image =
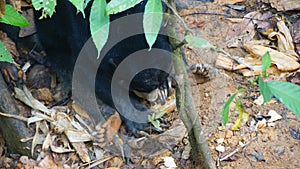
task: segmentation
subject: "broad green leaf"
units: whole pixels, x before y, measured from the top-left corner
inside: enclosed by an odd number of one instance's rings
[[[69,0],[76,8],[76,9],[82,13],[84,18],[85,18],[85,16],[84,9],[86,5],[85,4],[84,0]]]
[[[0,41],[0,62],[8,62],[12,63],[13,61],[13,59],[11,55],[4,44]]]
[[[5,5],[5,10],[4,14],[0,19],[1,22],[15,26],[30,26],[30,24],[25,17],[20,14],[19,12],[14,9],[14,7],[8,4]]]
[[[157,120],[153,121],[150,123],[156,128],[160,130],[162,130],[162,128],[160,126],[160,122]]]
[[[188,43],[189,44],[195,47],[200,48],[210,48],[215,49],[217,48],[210,43],[210,42],[203,38],[195,37],[196,36],[187,35],[186,37],[185,35],[185,39]]]
[[[162,130],[162,128],[160,126],[160,122],[154,118],[157,118],[155,116],[157,115],[153,114],[152,115],[148,115],[148,119],[151,124],[156,128]]]
[[[55,11],[55,7],[57,3],[56,0],[32,0],[32,4],[35,9],[35,10],[39,10],[42,9],[42,17],[41,15],[40,19],[42,18],[46,18],[47,16],[51,17]]]
[[[100,55],[100,53],[103,47],[107,41],[109,32],[109,16],[105,14],[106,4],[106,0],[94,0],[91,9],[89,21],[90,21],[90,29],[93,41],[97,49],[98,53],[98,58]]]
[[[289,109],[299,116],[300,116],[300,86],[296,85],[292,83],[286,82],[272,81],[268,81],[270,82],[265,82],[272,94],[278,99]]]
[[[239,113],[239,116],[234,125],[232,128],[232,130],[238,130],[239,126],[242,126],[243,125],[248,121],[249,117],[249,113],[243,108],[240,100],[237,100],[236,103],[236,107]]]
[[[155,114],[155,119],[158,119],[164,116],[166,113],[165,111],[161,111],[163,112],[159,112],[158,114]]]
[[[126,10],[130,8],[135,6],[137,4],[141,2],[143,0],[111,0],[107,5],[106,9],[106,13],[109,15],[111,14],[115,14]]]
[[[269,85],[267,85],[267,83],[263,81],[262,77],[263,76],[259,75],[258,80],[259,88],[262,95],[264,99],[264,102],[269,102],[271,99],[273,95],[272,94],[270,90]]]
[[[162,9],[162,5],[161,0],[148,0],[146,6],[145,5],[145,10],[143,18],[143,26],[145,34],[146,40],[149,46],[149,49],[150,51],[157,38],[161,25],[163,17]]]
[[[150,115],[148,115],[148,119],[150,123],[151,122],[152,123],[155,119],[155,114],[154,113]]]
[[[228,121],[229,107],[234,98],[236,97],[237,93],[233,93],[235,94],[232,94],[226,102],[224,106],[223,105],[222,114],[222,121],[224,125],[226,125]]]
[[[269,52],[267,52],[263,55],[262,60],[262,65],[263,75],[266,76],[267,76],[267,74],[266,70],[270,67],[272,62]]]

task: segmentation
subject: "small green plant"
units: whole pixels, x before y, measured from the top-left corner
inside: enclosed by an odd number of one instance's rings
[[[156,113],[158,114],[154,113],[150,115],[148,115],[148,119],[152,125],[156,128],[160,130],[162,130],[162,128],[161,128],[159,119],[163,117],[164,116],[166,112],[162,111],[163,112]]]
[[[262,60],[262,74],[257,77],[259,78],[255,78],[258,83],[260,91],[264,99],[264,103],[269,102],[272,98],[274,96],[281,102],[289,109],[293,112],[299,116],[300,116],[300,86],[293,84],[294,83],[275,81],[264,81],[263,78],[267,76],[268,76],[267,71],[267,70],[271,65],[272,60],[271,59],[270,55],[268,52],[263,55]],[[242,90],[238,90],[238,92],[233,94],[227,101],[223,107],[222,114],[222,121],[225,126],[228,121],[229,107],[230,104],[237,95]]]

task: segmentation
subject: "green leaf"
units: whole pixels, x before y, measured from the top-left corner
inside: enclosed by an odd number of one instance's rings
[[[103,47],[107,41],[109,33],[109,16],[105,14],[106,4],[106,0],[94,0],[91,9],[89,21],[90,21],[90,29],[93,41],[97,49],[98,53],[98,58],[100,55],[100,53]]]
[[[187,35],[186,37],[185,35],[185,39],[188,43],[189,44],[195,47],[200,48],[210,48],[215,49],[217,48],[210,43],[210,42],[203,38],[195,37],[196,36]]]
[[[162,128],[160,126],[160,122],[157,120],[153,121],[150,123],[156,128],[160,130],[162,130]]]
[[[259,75],[258,80],[259,88],[262,95],[264,99],[264,102],[269,102],[271,99],[273,95],[272,94],[269,87],[266,82],[264,82],[261,75]]]
[[[158,119],[162,117],[167,113],[163,111],[161,112],[160,112],[157,114],[155,114],[155,119]]]
[[[269,52],[267,52],[263,55],[262,60],[262,65],[263,75],[266,76],[267,76],[267,74],[266,70],[270,67],[272,62]]]
[[[76,8],[76,9],[82,13],[84,18],[85,18],[85,16],[84,9],[86,5],[85,4],[84,0],[69,0]]]
[[[0,19],[1,22],[15,26],[30,26],[30,24],[25,17],[20,14],[19,12],[14,9],[14,7],[8,4],[5,5],[5,10],[4,14]]]
[[[222,121],[224,125],[226,125],[228,121],[229,107],[234,98],[236,97],[237,93],[233,93],[235,94],[232,94],[226,102],[224,106],[223,105],[222,114]]]
[[[126,10],[130,8],[135,6],[137,4],[141,2],[143,0],[111,0],[107,5],[106,9],[106,13],[109,15],[111,14],[115,14]]]
[[[0,41],[0,62],[8,62],[12,63],[13,61],[13,59],[11,55],[3,43]]]
[[[42,9],[42,17],[41,15],[40,19],[43,18],[47,18],[45,17],[49,16],[51,17],[55,11],[55,7],[57,3],[56,0],[32,0],[32,4],[35,9],[35,10],[39,10]]]
[[[163,17],[162,9],[162,5],[161,0],[148,0],[146,6],[145,5],[145,10],[143,18],[143,26],[145,34],[146,40],[149,46],[149,49],[150,51],[157,38],[161,25]]]
[[[289,109],[299,116],[300,116],[300,86],[296,85],[292,83],[286,82],[272,81],[268,81],[270,82],[266,82],[267,85],[273,95],[278,99]]]
[[[244,91],[244,88],[240,86],[238,88],[238,93],[240,93]]]

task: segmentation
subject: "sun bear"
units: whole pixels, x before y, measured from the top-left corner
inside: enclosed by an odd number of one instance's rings
[[[96,97],[119,112],[127,128],[131,133],[135,134],[137,130],[142,130],[149,125],[147,115],[153,112],[144,105],[140,103],[139,98],[135,95],[133,91],[144,92],[149,92],[166,87],[167,80],[172,66],[171,59],[171,47],[166,34],[159,34],[156,41],[150,51],[142,30],[143,22],[143,14],[146,2],[145,0],[133,7],[121,13],[110,15],[110,31],[108,41],[101,52],[100,59],[97,59],[97,53],[95,47],[90,39],[91,35],[89,27],[89,17],[91,5],[90,2],[85,10],[85,19],[82,14],[77,12],[76,8],[67,0],[57,0],[56,11],[51,18],[39,19],[41,12],[36,12],[35,16],[37,32],[40,40],[47,54],[47,58],[53,68],[61,79],[69,86],[73,85],[73,91],[81,91],[85,99],[80,100],[89,103],[87,95],[91,95],[96,94]],[[91,110],[90,112],[95,121],[99,121],[97,114]],[[74,84],[87,84],[87,87],[78,87],[74,89]],[[166,24],[162,24],[160,32],[165,32],[166,28]],[[95,75],[91,76],[95,71],[91,69],[97,65],[97,70]],[[130,81],[129,87],[126,83],[126,79]],[[129,98],[131,105],[128,105],[127,98]],[[129,74],[134,75],[131,80]],[[80,62],[79,56],[83,58]],[[95,90],[90,88],[95,86]],[[81,76],[76,80],[77,76]],[[115,94],[115,98],[111,95]],[[133,34],[127,37],[130,33]],[[89,78],[90,76],[96,78]]]

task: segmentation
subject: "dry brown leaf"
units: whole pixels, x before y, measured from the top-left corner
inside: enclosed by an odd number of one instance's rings
[[[21,0],[9,0],[11,5],[18,11],[21,12]]]
[[[287,26],[285,24],[283,20],[279,20],[277,23],[277,25],[279,32],[283,34],[285,38],[285,41],[281,42],[280,42],[282,46],[280,46],[284,49],[282,50],[294,50],[293,40],[289,30]],[[283,51],[279,50],[282,52],[285,52]],[[282,40],[281,38],[280,40]]]
[[[65,148],[61,146],[56,146],[58,145],[51,144],[50,147],[52,152],[59,153],[66,153],[75,152],[75,150],[70,148],[69,147]]]
[[[52,141],[50,133],[48,133],[45,139],[45,140],[42,145],[42,150],[46,152],[47,151],[49,150],[50,146]]]
[[[5,9],[5,0],[0,0],[0,17],[3,16]]]
[[[285,11],[294,10],[298,10],[300,9],[300,5],[299,0],[262,0],[262,2],[269,3],[270,3],[273,8],[277,9],[277,11]]]
[[[0,41],[2,41],[9,52],[14,56],[19,56],[19,54],[17,50],[16,45],[7,35],[6,33],[0,30]]]
[[[39,122],[37,122],[36,125],[35,129],[35,133],[33,137],[31,149],[31,153],[33,156],[34,150],[34,148],[37,146],[35,145],[43,144],[44,141],[47,133],[40,133],[39,128],[41,127],[38,127],[42,124]]]
[[[240,62],[245,63],[243,64],[238,64],[237,62],[230,58],[222,54],[219,54],[216,63],[216,67],[231,71],[235,71],[239,70],[240,72],[244,74],[245,71],[250,72],[246,75],[249,76],[256,75],[262,72],[261,69],[261,59],[257,58],[249,58],[243,59],[245,58],[239,58]],[[252,70],[247,69],[251,66]]]
[[[224,55],[225,54],[220,53],[219,52],[218,57],[216,61],[216,67],[219,68],[220,68],[231,71],[236,70],[235,68],[238,64],[233,60]]]
[[[226,46],[230,48],[238,47],[240,43],[244,44],[251,40],[252,40],[256,33],[254,25],[259,21],[255,20],[260,18],[261,18],[262,14],[256,10],[245,15],[242,22],[234,24],[228,33],[226,39]],[[248,18],[253,18],[254,20],[253,20]]]
[[[84,117],[85,118],[90,120],[91,119],[87,111],[82,108],[80,108],[82,107],[75,102],[72,102],[72,107],[77,114],[79,114],[79,115]]]
[[[267,52],[269,52],[272,62],[272,63],[276,65],[279,70],[284,71],[293,71],[299,69],[299,63],[290,57],[282,53],[270,48],[258,45],[253,45],[245,44],[244,46],[246,49],[248,51],[253,55],[260,58]]]
[[[65,134],[68,139],[71,143],[78,142],[83,142],[90,141],[92,140],[92,136],[79,125],[81,124],[79,124],[73,120],[71,120],[67,114],[61,112],[57,112],[54,119],[56,121],[54,129],[58,134],[63,133]]]
[[[295,50],[292,37],[290,32],[288,28],[285,24],[283,20],[281,20],[277,22],[277,28],[278,26],[279,33],[283,34],[283,38],[282,36],[279,40],[278,38],[278,45],[279,51],[292,56],[292,57],[296,57],[296,61],[297,59],[298,61],[299,57],[295,51]]]
[[[32,5],[31,0],[21,0],[21,7],[32,7]]]
[[[28,90],[25,85],[22,91],[21,89],[15,87],[15,97],[24,103],[28,106],[36,110],[38,110],[45,113],[49,115],[50,114],[50,110],[44,105],[33,97],[29,90]]]
[[[259,66],[255,66],[253,67],[254,71],[247,69],[243,69],[239,70],[240,74],[241,72],[243,76],[248,77],[255,75],[258,75],[262,73],[261,65]],[[271,66],[267,71],[268,74],[276,75],[280,75],[281,72],[278,70],[276,66]]]
[[[278,32],[273,32],[268,35],[268,36],[271,40],[275,36],[277,37],[278,47],[278,51],[279,51],[289,56],[295,60],[297,61],[299,59],[299,55],[295,52],[295,48],[294,46],[292,37],[289,30],[285,24],[284,21],[280,20],[277,22]]]
[[[84,143],[72,143],[73,146],[76,151],[76,152],[81,160],[86,163],[92,162],[91,161],[91,160],[88,153],[88,149],[86,147]]]

